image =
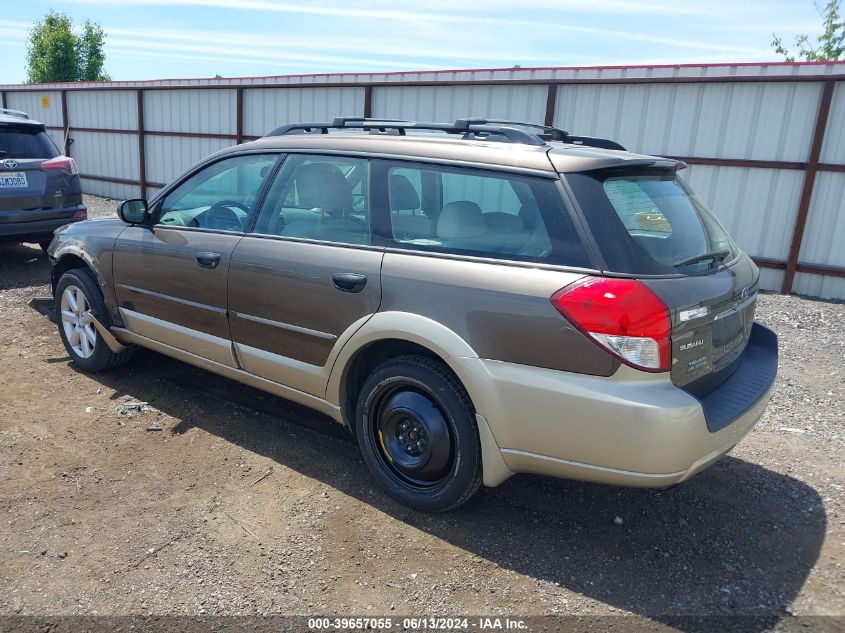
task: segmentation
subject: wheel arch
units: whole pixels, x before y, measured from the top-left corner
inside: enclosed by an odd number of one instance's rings
[[[82,249],[73,246],[69,246],[60,250],[54,255],[55,261],[52,266],[51,273],[51,280],[53,292],[62,275],[69,270],[79,268],[88,268],[94,275],[102,287],[103,281],[95,262],[91,255]]]
[[[327,384],[326,397],[328,401],[345,409],[349,402],[350,388],[354,388],[357,380],[364,381],[359,374],[392,357],[412,353],[429,356],[445,363],[464,385],[474,403],[473,394],[466,383],[459,365],[450,359],[457,357],[478,357],[469,344],[449,328],[429,318],[410,313],[398,312],[383,312],[374,315],[344,343],[334,362]],[[349,419],[344,410],[344,420],[348,425]]]
[[[112,323],[121,323],[115,308],[115,299],[112,287],[100,267],[106,265],[106,272],[110,274],[111,252],[106,255],[102,260],[91,254],[88,249],[83,247],[78,242],[62,244],[53,255],[53,262],[51,270],[51,288],[54,294],[59,280],[68,270],[84,268],[90,270],[96,280],[104,299],[107,313]]]
[[[506,466],[486,418],[479,409],[491,405],[490,385],[483,375],[476,375],[469,368],[475,364],[458,361],[469,359],[478,359],[478,355],[466,341],[447,327],[435,321],[412,313],[387,312],[376,314],[347,340],[336,359],[328,381],[326,399],[340,406],[343,421],[354,435],[354,409],[360,387],[370,371],[386,359],[411,353],[431,357],[445,364],[466,389],[475,412],[481,442],[483,481],[486,486],[497,486],[513,474]]]

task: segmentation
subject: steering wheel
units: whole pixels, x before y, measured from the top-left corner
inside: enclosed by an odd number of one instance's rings
[[[250,208],[243,204],[237,201],[231,200],[223,200],[213,204],[211,208],[220,206],[225,207],[234,207],[239,209],[243,211],[248,215],[250,212]]]
[[[233,231],[241,231],[243,228],[243,220],[231,207],[242,209],[246,215],[250,210],[238,202],[232,201],[222,201],[214,204],[202,214],[202,221],[201,225],[205,228]]]

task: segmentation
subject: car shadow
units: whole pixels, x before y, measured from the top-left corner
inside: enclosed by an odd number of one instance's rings
[[[450,513],[429,516],[409,509],[380,493],[346,432],[328,418],[297,405],[152,352],[140,351],[130,365],[118,371],[90,376],[124,396],[144,401],[180,421],[169,431],[177,435],[196,427],[313,478],[453,545],[527,577],[552,583],[620,609],[690,632],[733,630],[738,617],[743,631],[764,631],[777,623],[806,580],[819,555],[828,519],[818,492],[792,477],[728,456],[688,482],[667,490],[623,488],[521,475],[494,489],[483,489],[470,503]],[[231,407],[243,407],[269,415],[238,416],[238,424],[231,424]],[[212,403],[199,414],[191,402]]]
[[[37,245],[27,244],[13,244],[0,242],[0,290],[12,289],[49,284],[50,280],[50,266],[48,258]]]

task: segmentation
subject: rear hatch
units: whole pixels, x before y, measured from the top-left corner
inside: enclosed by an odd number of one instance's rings
[[[711,392],[732,375],[739,365],[752,331],[757,294],[759,271],[750,258],[739,250],[713,215],[678,176],[674,167],[668,163],[650,165],[624,166],[565,175],[588,225],[604,272],[609,275],[636,278],[649,287],[669,308],[671,323],[671,381],[699,398]]]
[[[81,196],[78,176],[66,168],[43,169],[44,163],[60,155],[59,151],[46,133],[43,125],[32,122],[0,122],[0,222],[24,222],[63,217],[62,210],[81,204]]]

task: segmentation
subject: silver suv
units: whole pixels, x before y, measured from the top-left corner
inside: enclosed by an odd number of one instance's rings
[[[679,176],[679,161],[629,153],[612,141],[573,136],[555,128],[469,118],[446,124],[339,118],[332,123],[290,125],[207,158],[148,201],[131,199],[118,205],[119,218],[82,222],[59,231],[50,247],[59,332],[74,363],[96,372],[127,362],[133,346],[143,346],[325,412],[355,435],[370,471],[387,492],[412,507],[429,511],[451,509],[470,498],[481,483],[494,487],[520,471],[622,485],[665,486],[683,481],[724,455],[750,430],[767,404],[777,367],[776,335],[753,321],[759,272]]]

